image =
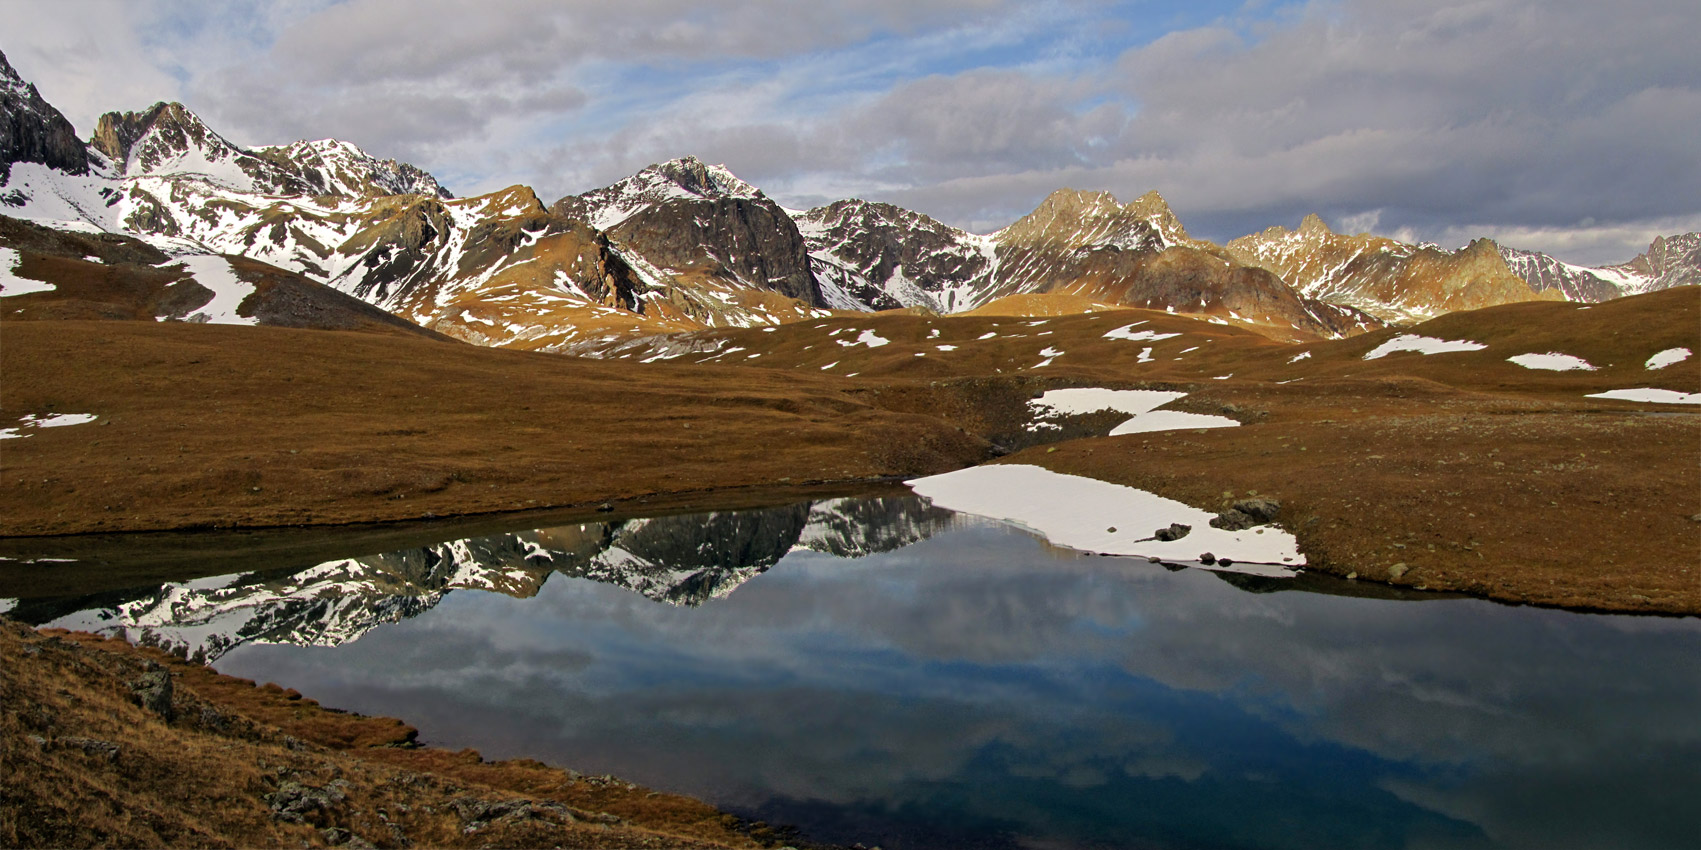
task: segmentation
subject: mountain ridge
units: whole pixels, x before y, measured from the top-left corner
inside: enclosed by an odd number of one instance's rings
[[[201,253],[246,256],[317,281],[429,328],[478,344],[560,351],[579,350],[585,340],[759,325],[890,308],[959,314],[1011,296],[1070,297],[1077,303],[1157,309],[1235,323],[1290,341],[1347,335],[1385,324],[1417,321],[1454,310],[1555,297],[1597,299],[1696,279],[1694,234],[1658,241],[1641,257],[1566,290],[1552,261],[1480,240],[1454,252],[1367,235],[1342,237],[1311,215],[1294,232],[1277,227],[1221,245],[1193,238],[1156,190],[1124,204],[1107,191],[1056,189],[1027,215],[991,234],[972,234],[902,207],[850,198],[805,211],[788,210],[728,169],[688,156],[649,166],[620,181],[545,205],[526,186],[458,199],[424,170],[330,139],[240,149],[179,103],[158,103],[142,112],[104,113],[87,143],[0,57],[7,132],[0,167],[18,170],[0,191],[0,211],[51,226],[130,234],[174,255]]]

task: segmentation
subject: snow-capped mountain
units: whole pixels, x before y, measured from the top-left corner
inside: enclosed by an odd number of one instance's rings
[[[1558,290],[1569,300],[1593,303],[1683,285],[1701,285],[1701,232],[1669,237],[1656,237],[1646,252],[1626,263],[1602,267],[1586,267],[1568,264],[1542,253],[1501,247],[1500,254],[1511,269],[1538,291]]]
[[[171,256],[216,255],[245,258],[338,290],[426,328],[481,345],[592,353],[623,339],[720,327],[747,327],[829,316],[830,312],[906,308],[956,314],[1002,299],[1071,296],[1070,304],[1158,308],[1240,324],[1295,339],[1352,334],[1390,322],[1538,297],[1487,241],[1453,253],[1373,237],[1333,235],[1313,217],[1297,231],[1276,228],[1220,246],[1192,238],[1157,192],[1123,205],[1108,193],[1058,190],[1020,220],[993,234],[975,235],[894,206],[849,199],[804,212],[789,211],[726,169],[689,157],[652,165],[619,182],[547,205],[523,185],[457,200],[428,173],[332,139],[248,148],[236,146],[179,103],[102,116],[88,143],[0,58],[0,214],[63,230],[130,235]],[[1697,279],[1694,234],[1660,242],[1632,264],[1593,272],[1629,292]]]
[[[1295,231],[1278,226],[1227,243],[1227,253],[1249,266],[1264,268],[1280,276],[1303,296],[1358,309],[1391,323],[1413,323],[1451,312],[1554,297],[1539,294],[1509,269],[1492,240],[1480,239],[1453,253],[1430,246],[1417,246],[1369,234],[1351,235],[1333,233],[1319,217],[1310,214]]]
[[[240,645],[259,642],[331,647],[357,638],[376,627],[420,615],[455,590],[482,590],[522,598],[534,596],[553,572],[625,588],[661,603],[695,607],[726,596],[798,548],[849,558],[901,548],[951,526],[955,514],[913,497],[842,499],[770,508],[571,525],[439,543],[421,548],[324,562],[287,575],[230,575],[169,584],[125,601],[50,616],[45,625],[118,635],[208,663]]]
[[[891,205],[848,199],[792,215],[805,241],[817,279],[827,300],[835,306],[879,310],[918,306],[943,315],[975,306],[996,262],[994,240],[951,227],[924,215]]]

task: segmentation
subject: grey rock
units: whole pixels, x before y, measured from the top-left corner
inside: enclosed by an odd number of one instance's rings
[[[1271,499],[1254,498],[1234,502],[1233,509],[1252,517],[1260,523],[1267,523],[1273,521],[1282,509],[1279,501]]]
[[[85,754],[104,759],[110,762],[116,762],[121,752],[121,748],[117,745],[110,742],[82,737],[64,737],[57,742],[62,746],[82,750]]]
[[[1199,559],[1202,564],[1209,565],[1213,565],[1217,563],[1216,557],[1210,552],[1202,553]]]
[[[173,688],[171,677],[168,671],[160,669],[145,673],[132,687],[134,697],[142,707],[159,715],[169,721],[174,717],[172,702]]]
[[[1184,524],[1174,523],[1166,528],[1158,530],[1154,532],[1154,538],[1159,541],[1168,542],[1181,539],[1187,536],[1191,531],[1191,526]]]
[[[1253,516],[1236,509],[1231,509],[1221,513],[1209,522],[1212,527],[1228,531],[1239,531],[1260,524]]]
[[[272,810],[275,819],[293,823],[303,823],[320,816],[321,812],[331,809],[344,800],[347,783],[342,780],[336,780],[321,788],[305,785],[295,780],[285,781],[276,791],[264,795],[263,799]]]

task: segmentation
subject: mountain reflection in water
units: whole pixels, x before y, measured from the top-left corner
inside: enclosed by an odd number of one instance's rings
[[[250,642],[334,646],[356,638],[379,625],[413,617],[435,606],[451,590],[475,589],[531,598],[553,572],[615,585],[660,602],[692,607],[727,594],[799,548],[850,558],[905,546],[950,525],[955,515],[916,497],[834,499],[776,507],[568,525],[444,542],[421,548],[329,561],[281,576],[230,575],[169,584],[108,604],[51,617],[46,626],[117,634],[210,663],[233,648]],[[52,608],[38,603],[15,613],[28,620],[32,608]]]
[[[1062,552],[1011,528],[937,512],[918,500],[881,499],[585,525],[485,538],[320,565],[284,578],[192,582],[70,616],[207,649],[222,672],[287,685],[341,709],[405,717],[432,744],[479,748],[488,758],[530,757],[697,796],[750,817],[798,825],[815,840],[889,847],[1689,847],[1700,830],[1701,619],[1585,615],[1456,599],[1419,604],[1314,593],[1243,592],[1306,586]]]

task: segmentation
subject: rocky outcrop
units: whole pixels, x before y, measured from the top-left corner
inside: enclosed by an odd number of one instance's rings
[[[1701,285],[1701,233],[1693,232],[1671,237],[1656,237],[1647,251],[1631,261],[1609,269],[1639,278],[1644,282],[1625,288],[1630,292],[1647,292],[1679,286]]]
[[[8,180],[13,163],[24,162],[38,163],[69,174],[86,174],[90,168],[88,153],[69,121],[59,111],[44,100],[33,84],[26,83],[11,66],[4,53],[0,51],[0,181]]]
[[[773,201],[720,166],[706,165],[692,156],[647,167],[635,175],[603,189],[562,199],[550,208],[558,216],[579,219],[605,232],[622,251],[634,253],[678,283],[714,283],[728,288],[771,292],[792,298],[809,307],[827,306],[813,274],[805,241],[791,217]]]
[[[1227,243],[1226,254],[1245,265],[1260,267],[1280,276],[1302,296],[1361,310],[1389,323],[1414,322],[1450,312],[1525,301],[1553,299],[1561,296],[1539,294],[1509,269],[1492,240],[1480,239],[1453,253],[1430,246],[1415,246],[1368,234],[1348,235],[1333,233],[1319,217],[1310,214],[1296,231],[1277,226]]]
[[[849,199],[807,211],[796,218],[823,289],[833,306],[882,310],[919,306],[943,314],[967,307],[975,296],[971,284],[988,279],[993,260],[990,240],[946,225],[927,216],[889,204]]]

